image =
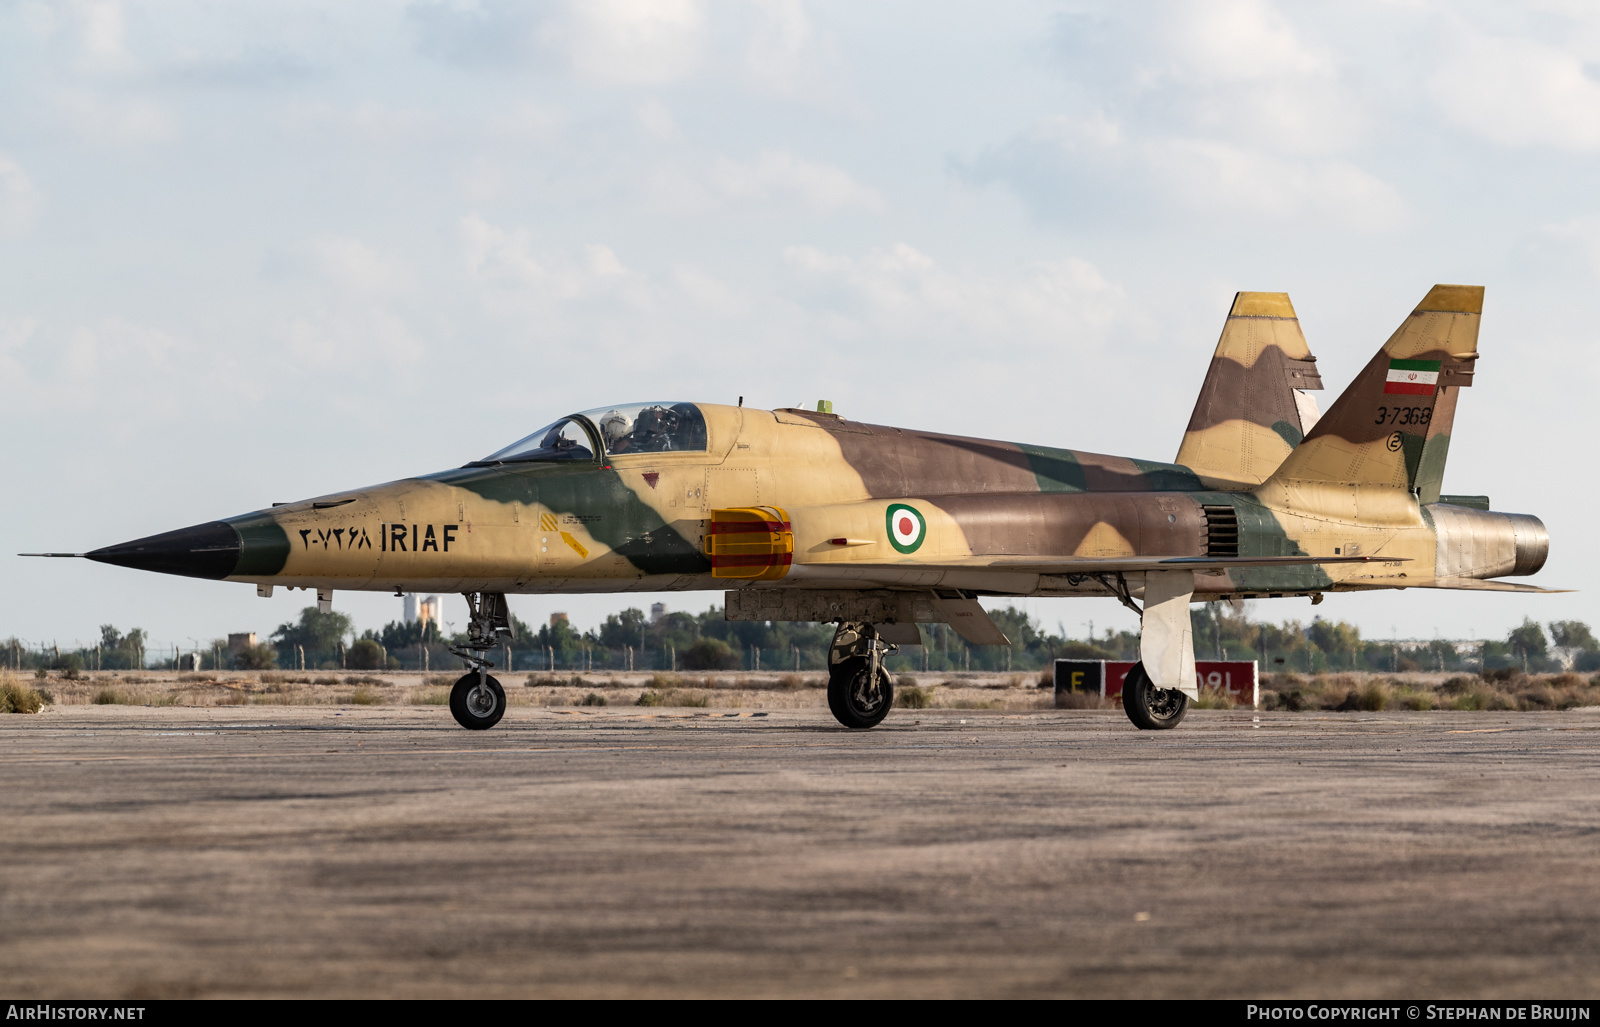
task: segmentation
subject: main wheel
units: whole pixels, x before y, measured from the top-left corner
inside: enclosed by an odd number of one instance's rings
[[[1154,686],[1140,661],[1129,671],[1122,689],[1122,700],[1124,709],[1132,723],[1141,730],[1162,730],[1176,727],[1183,719],[1188,709],[1188,696],[1176,689],[1161,689]]]
[[[508,704],[501,684],[492,676],[484,677],[481,688],[478,673],[472,672],[459,679],[452,688],[449,705],[453,716],[461,726],[470,729],[481,730],[490,728],[500,721]]]
[[[870,660],[865,656],[855,656],[835,664],[830,673],[828,692],[829,706],[836,719],[846,727],[858,729],[870,728],[881,722],[893,705],[893,683],[888,673],[880,664],[877,682],[871,681]]]

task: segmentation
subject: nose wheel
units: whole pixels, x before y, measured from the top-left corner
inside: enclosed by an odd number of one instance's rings
[[[465,593],[469,610],[468,637],[462,644],[450,646],[450,651],[468,664],[469,672],[455,683],[450,694],[450,709],[457,722],[465,728],[477,730],[488,729],[500,721],[506,710],[506,697],[500,683],[487,672],[493,665],[483,654],[499,646],[499,635],[514,636],[505,596],[497,593]]]
[[[457,681],[452,689],[449,703],[451,712],[458,723],[465,728],[479,730],[488,729],[500,721],[506,711],[507,701],[502,685],[494,677],[476,672],[469,672]]]

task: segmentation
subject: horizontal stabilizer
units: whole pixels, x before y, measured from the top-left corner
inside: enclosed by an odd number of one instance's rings
[[[1551,594],[1577,591],[1566,589],[1550,589],[1529,585],[1502,581],[1471,578],[1439,578],[1427,583],[1420,582],[1411,587],[1422,587],[1460,590]]]

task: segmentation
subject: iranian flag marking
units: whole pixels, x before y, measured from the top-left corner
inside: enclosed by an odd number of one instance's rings
[[[1434,395],[1442,361],[1391,359],[1384,389],[1384,394]]]

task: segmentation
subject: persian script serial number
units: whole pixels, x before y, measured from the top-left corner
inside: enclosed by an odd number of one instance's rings
[[[1374,424],[1426,425],[1430,422],[1433,411],[1433,406],[1409,406],[1395,407],[1379,406]]]

